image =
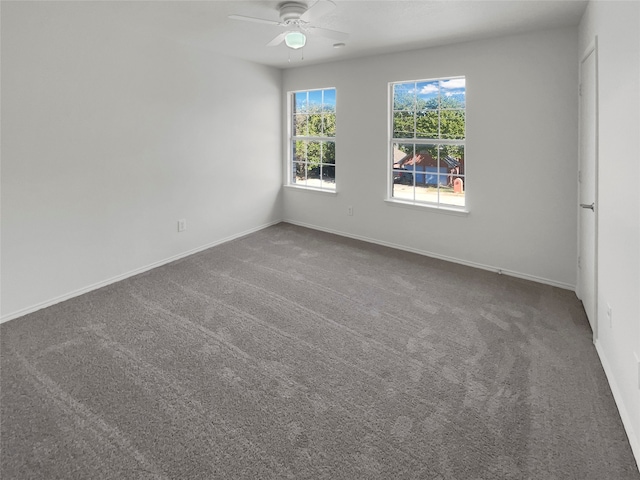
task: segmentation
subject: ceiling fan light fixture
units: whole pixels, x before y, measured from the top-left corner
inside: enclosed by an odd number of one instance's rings
[[[298,49],[304,47],[306,43],[306,36],[302,32],[296,31],[291,31],[293,32],[288,32],[285,36],[284,40],[287,47],[294,49]]]

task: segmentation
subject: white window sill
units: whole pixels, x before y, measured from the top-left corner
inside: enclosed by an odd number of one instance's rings
[[[384,200],[389,206],[405,208],[424,211],[426,209],[432,212],[464,217],[468,216],[470,212],[464,207],[458,207],[460,208],[445,206],[438,206],[427,204],[409,202],[391,198],[388,198]]]
[[[283,186],[284,188],[292,190],[309,192],[316,193],[324,195],[336,196],[338,191],[334,190],[322,189],[312,187],[302,186],[288,184]]]

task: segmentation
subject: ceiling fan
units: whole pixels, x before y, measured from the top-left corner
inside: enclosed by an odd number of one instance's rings
[[[267,24],[286,28],[287,30],[281,33],[268,43],[267,46],[276,46],[284,42],[287,47],[294,49],[302,48],[306,43],[306,34],[316,35],[342,42],[348,37],[348,33],[322,28],[311,24],[335,8],[335,3],[329,0],[319,0],[308,9],[305,3],[293,1],[286,1],[278,5],[280,21],[239,15],[228,15],[232,19]]]

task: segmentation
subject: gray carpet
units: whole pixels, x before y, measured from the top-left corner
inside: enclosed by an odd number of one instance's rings
[[[640,479],[620,418],[593,345],[584,312],[572,292],[284,224],[278,225],[2,325],[1,330],[1,471],[3,479],[501,479]]]

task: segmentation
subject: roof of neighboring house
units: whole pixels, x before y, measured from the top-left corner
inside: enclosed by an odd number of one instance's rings
[[[404,153],[398,149],[394,149],[394,168],[402,168],[406,166],[410,166],[415,164],[417,166],[422,166],[437,167],[437,160],[426,152],[421,152],[414,155]],[[396,155],[396,151],[400,152],[402,156],[399,160]]]
[[[398,148],[396,146],[394,149],[394,166],[407,156],[407,154]]]
[[[394,148],[394,168],[402,168],[413,165],[427,167],[437,167],[437,159],[432,156],[426,151],[420,152],[414,155],[403,152],[399,148]],[[451,168],[460,166],[463,162],[450,156],[440,158]]]
[[[460,162],[456,159],[450,156],[451,155],[446,155],[445,157],[441,157],[446,164],[451,168],[459,167],[460,166]]]

